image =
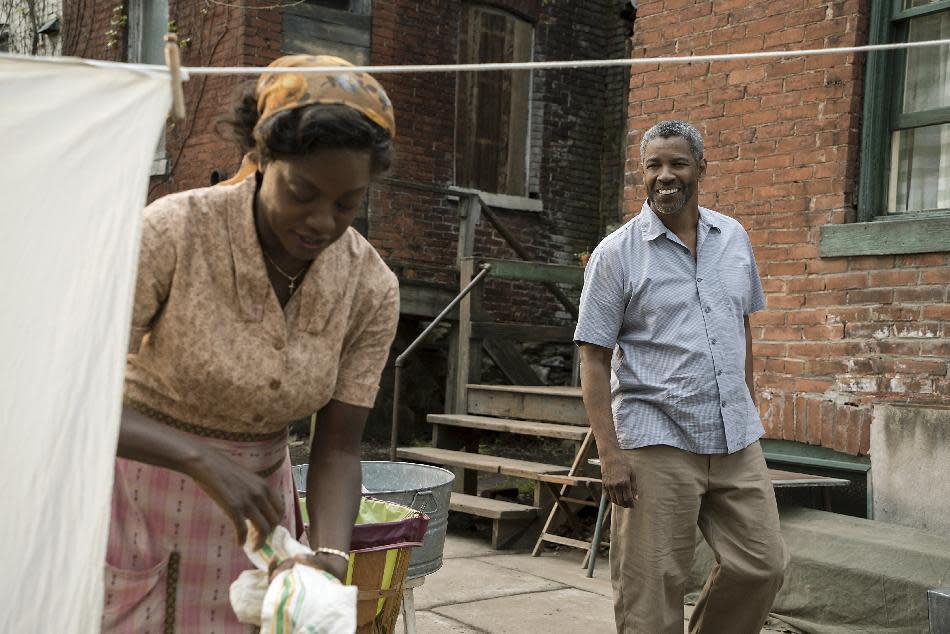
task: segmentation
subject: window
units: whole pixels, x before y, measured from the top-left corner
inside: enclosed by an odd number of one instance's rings
[[[164,35],[169,29],[169,19],[168,0],[130,0],[128,7],[128,62],[164,65]],[[169,165],[166,146],[166,139],[164,129],[159,140],[151,170],[152,175],[166,175]]]
[[[456,121],[456,185],[488,192],[524,196],[527,188],[527,162],[531,71],[459,73]],[[530,23],[504,11],[479,5],[463,5],[460,24],[459,63],[518,62],[532,60],[533,29]]]
[[[915,253],[950,250],[950,47],[927,47],[914,49],[871,52],[867,57],[864,97],[857,224],[822,226],[821,256]],[[950,0],[882,0],[871,3],[869,43],[908,42],[950,38]]]
[[[369,65],[370,61],[372,21],[370,0],[309,0],[303,3],[286,3],[282,9],[282,54],[334,55],[358,65]]]

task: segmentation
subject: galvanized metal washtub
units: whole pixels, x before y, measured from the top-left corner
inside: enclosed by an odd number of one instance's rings
[[[432,573],[441,568],[452,484],[455,476],[452,472],[442,468],[414,463],[383,461],[362,461],[363,494],[368,496],[413,508],[427,514],[430,519],[422,546],[413,549],[407,575],[408,579],[418,578]],[[305,495],[308,465],[299,465],[292,468],[295,483],[299,492]]]

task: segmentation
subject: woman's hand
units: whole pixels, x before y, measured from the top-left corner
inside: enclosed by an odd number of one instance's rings
[[[256,530],[256,539],[255,548],[260,548],[266,538],[280,522],[284,512],[283,502],[262,477],[236,463],[223,454],[213,449],[208,448],[201,453],[188,473],[195,481],[219,506],[229,517],[235,525],[239,545],[243,546],[247,537],[246,521],[250,521]]]

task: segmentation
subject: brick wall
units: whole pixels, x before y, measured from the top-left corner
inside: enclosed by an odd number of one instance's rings
[[[857,187],[863,64],[858,55],[633,67],[630,84],[628,154],[624,208],[627,218],[637,213],[645,196],[639,171],[639,136],[658,119],[681,118],[695,123],[705,135],[710,170],[700,189],[700,204],[736,217],[750,233],[770,308],[752,317],[757,397],[767,435],[826,447],[852,454],[867,454],[873,402],[950,403],[948,322],[949,316],[950,254],[818,258],[819,225],[853,220]],[[633,56],[736,53],[767,49],[849,46],[865,44],[869,2],[857,0],[790,0],[782,2],[735,0],[640,0],[633,45]]]
[[[235,76],[195,76],[183,84],[187,115],[183,123],[170,123],[166,130],[166,145],[170,169],[169,175],[152,177],[149,200],[176,191],[209,185],[212,170],[234,173],[240,163],[241,154],[236,145],[224,140],[215,129],[216,121],[230,112],[241,83],[249,79]],[[188,66],[265,65],[280,55],[281,14],[277,9],[257,9],[179,0],[169,0],[169,19],[174,21],[181,46],[182,65]],[[128,3],[99,0],[80,0],[66,3],[63,19],[64,54],[96,59],[126,61],[128,47],[127,28],[118,28],[118,35],[110,37],[107,32],[116,7],[120,7],[123,15],[128,13]],[[243,7],[274,6],[268,0],[248,0],[239,4]]]

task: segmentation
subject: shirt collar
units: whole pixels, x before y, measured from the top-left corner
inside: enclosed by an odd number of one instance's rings
[[[231,187],[228,193],[228,228],[238,302],[242,316],[246,321],[257,322],[264,320],[266,308],[271,307],[280,318],[278,322],[284,323],[283,314],[267,276],[263,252],[258,238],[254,220],[254,200],[257,189],[256,174]],[[340,303],[345,285],[342,280],[355,273],[352,255],[355,231],[351,229],[324,251],[303,277],[299,288],[290,300],[299,302],[300,327],[311,332],[320,332]]]
[[[640,216],[642,217],[641,228],[642,241],[651,241],[662,235],[667,235],[668,229],[666,226],[658,217],[649,205],[649,201],[644,201]],[[719,222],[711,211],[699,206],[699,222],[708,229],[714,229],[721,232],[721,228]]]

